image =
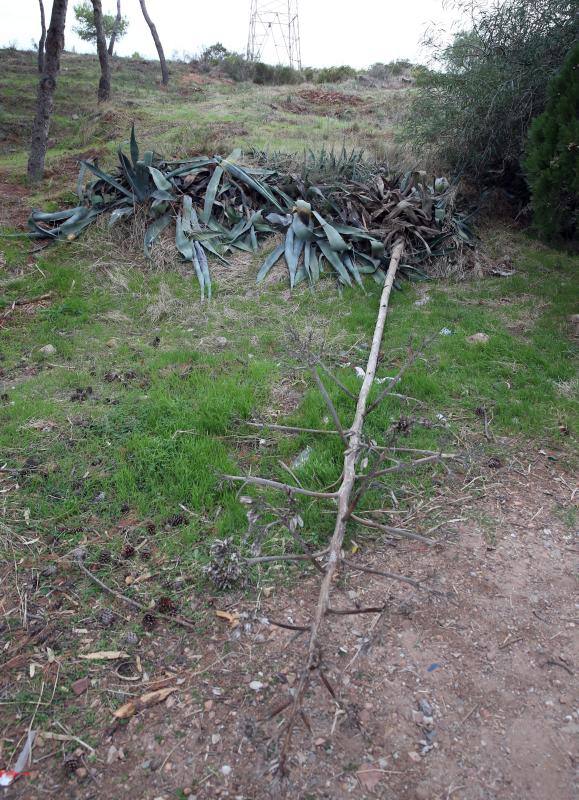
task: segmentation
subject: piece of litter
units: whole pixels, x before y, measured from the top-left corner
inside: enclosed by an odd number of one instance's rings
[[[427,672],[432,672],[439,668],[441,665],[438,663],[433,663],[429,665],[427,669]]]
[[[264,684],[262,682],[258,681],[251,681],[249,685],[249,686],[253,691],[258,692],[263,688],[264,688]]]
[[[355,366],[354,368],[357,376],[358,378],[363,379],[365,378],[365,370],[359,366]]]
[[[452,335],[452,330],[446,327],[443,327],[439,332],[441,335],[446,336]]]
[[[298,469],[304,465],[309,459],[312,452],[312,447],[308,446],[298,454],[291,464],[291,469]]]

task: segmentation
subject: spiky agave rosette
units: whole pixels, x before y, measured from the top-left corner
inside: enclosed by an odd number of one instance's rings
[[[418,171],[389,176],[383,166],[364,167],[361,158],[351,155],[342,163],[334,158],[335,168],[324,161],[325,170],[306,169],[294,172],[241,163],[242,150],[234,150],[227,158],[200,156],[181,161],[168,161],[153,151],[145,151],[141,157],[133,126],[130,139],[130,157],[118,149],[119,166],[113,175],[104,171],[93,161],[82,161],[77,187],[80,204],[74,208],[52,213],[33,211],[28,221],[31,237],[72,241],[101,214],[110,213],[109,226],[128,220],[139,210],[147,215],[143,249],[148,257],[155,240],[170,224],[175,224],[175,245],[182,257],[193,264],[203,295],[212,296],[208,254],[227,263],[227,256],[236,250],[256,253],[266,236],[282,231],[285,240],[268,255],[256,276],[259,284],[282,256],[287,264],[291,289],[305,279],[314,285],[326,270],[335,274],[340,284],[362,286],[362,275],[370,275],[379,285],[383,283],[393,241],[402,234],[406,241],[405,258],[398,275],[415,281],[425,278],[422,268],[433,258],[447,256],[475,242],[465,217],[458,214],[454,206],[455,191],[443,177],[428,182],[426,174]],[[85,184],[87,171],[97,178]]]

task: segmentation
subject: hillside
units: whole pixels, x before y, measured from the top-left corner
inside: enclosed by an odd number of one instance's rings
[[[235,147],[297,154],[355,148],[402,171],[417,159],[394,139],[409,89],[384,89],[351,82],[328,86],[261,87],[204,76],[176,63],[168,90],[160,89],[156,64],[117,58],[113,65],[113,101],[96,108],[97,61],[93,57],[65,54],[58,87],[47,180],[31,193],[23,181],[37,76],[34,54],[2,49],[0,56],[0,555],[2,663],[0,682],[0,767],[13,764],[30,729],[39,732],[29,773],[10,788],[12,798],[214,798],[218,797],[393,798],[403,800],[572,799],[572,734],[578,729],[571,688],[577,658],[571,558],[576,521],[577,333],[569,316],[576,311],[578,260],[534,241],[513,225],[487,220],[468,270],[440,261],[432,281],[404,284],[392,296],[377,374],[382,383],[405,369],[394,393],[371,414],[367,436],[413,452],[453,453],[457,458],[387,475],[363,508],[379,526],[351,523],[345,546],[353,570],[339,577],[324,641],[324,681],[313,684],[294,736],[289,787],[276,773],[280,716],[303,666],[304,631],[320,585],[309,558],[289,567],[283,560],[299,541],[323,553],[335,523],[332,489],[341,479],[343,448],[312,375],[299,357],[308,335],[347,391],[328,381],[327,390],[340,416],[350,420],[381,297],[379,286],[340,287],[328,276],[312,289],[302,284],[291,292],[281,268],[258,287],[254,281],[265,252],[239,252],[228,265],[212,260],[214,298],[202,303],[193,268],[176,256],[172,238],[157,242],[151,261],[144,258],[142,220],[111,228],[102,219],[75,241],[46,247],[19,234],[32,207],[54,210],[74,203],[79,158],[91,156],[110,168],[134,121],[140,142],[173,158],[229,152]],[[281,512],[279,495],[225,482],[223,474],[264,476],[326,493],[323,503],[295,495]],[[235,553],[255,560],[239,575]],[[409,348],[421,351],[406,371]],[[338,613],[354,605],[356,617]]]

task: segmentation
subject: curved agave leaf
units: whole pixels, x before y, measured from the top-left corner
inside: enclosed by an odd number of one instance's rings
[[[172,220],[172,212],[167,212],[151,223],[145,231],[144,240],[144,251],[147,258],[150,256],[150,252],[153,242],[170,223]]]
[[[339,232],[331,225],[317,212],[313,210],[313,214],[320,223],[323,229],[329,244],[332,250],[340,253],[348,248],[348,246]]]
[[[202,221],[207,224],[210,220],[219,184],[223,175],[223,169],[221,166],[217,165],[214,170],[206,190],[204,206],[203,210],[200,216]]]
[[[174,188],[172,183],[156,168],[152,166],[148,167],[149,172],[152,177],[157,189],[168,192]]]
[[[285,244],[280,244],[266,257],[258,272],[256,279],[257,284],[261,283],[265,278],[270,270],[283,254],[285,250]]]
[[[332,249],[328,242],[320,240],[318,242],[318,246],[328,261],[338,274],[341,280],[349,286],[352,285],[350,277],[346,268],[345,267],[336,251]]]
[[[109,184],[118,192],[125,195],[132,200],[134,194],[123,186],[110,175],[101,170],[95,165],[86,160],[79,162],[83,165],[99,178]]]

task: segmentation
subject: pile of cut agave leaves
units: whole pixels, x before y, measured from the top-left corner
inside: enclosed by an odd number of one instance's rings
[[[397,277],[422,281],[430,260],[459,253],[466,247],[473,247],[475,238],[466,218],[455,210],[455,190],[444,177],[428,180],[426,174],[417,171],[394,175],[385,166],[365,161],[361,152],[309,154],[296,169],[271,168],[264,153],[244,162],[240,149],[227,156],[198,156],[180,161],[168,161],[151,150],[141,153],[132,128],[128,155],[119,148],[117,169],[109,174],[92,161],[82,161],[77,187],[79,206],[55,212],[33,211],[28,222],[32,238],[73,241],[102,214],[109,214],[109,225],[122,224],[138,213],[145,214],[144,251],[148,257],[157,238],[168,228],[174,225],[176,249],[184,260],[192,263],[203,297],[211,298],[211,280],[208,256],[227,263],[227,256],[237,250],[256,253],[271,234],[283,233],[283,242],[268,253],[256,276],[259,284],[282,257],[288,269],[290,289],[304,280],[313,285],[325,274],[333,274],[341,285],[362,285],[363,276],[370,276],[378,285],[383,285],[394,240],[405,237],[404,259]]]

